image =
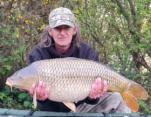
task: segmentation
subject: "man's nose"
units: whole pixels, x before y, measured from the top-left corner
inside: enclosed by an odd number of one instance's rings
[[[65,34],[65,29],[60,29],[60,34]]]

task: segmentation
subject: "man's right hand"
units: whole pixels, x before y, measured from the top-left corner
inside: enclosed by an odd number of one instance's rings
[[[46,87],[45,83],[41,81],[40,80],[37,84],[33,84],[30,90],[29,89],[29,93],[33,98],[34,93],[36,93],[36,97],[37,99],[42,101],[47,99],[48,97],[48,89]]]

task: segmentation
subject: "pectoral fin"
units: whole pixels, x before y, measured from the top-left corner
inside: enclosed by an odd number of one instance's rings
[[[69,108],[70,109],[72,110],[70,111],[76,112],[76,107],[74,103],[70,102],[63,102],[63,104]]]
[[[130,91],[126,91],[122,93],[123,98],[126,103],[128,106],[132,111],[133,112],[137,112],[139,108],[139,105],[138,105],[136,97],[134,96],[133,95]]]

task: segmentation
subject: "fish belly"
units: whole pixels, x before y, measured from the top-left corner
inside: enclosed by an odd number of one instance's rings
[[[63,102],[76,102],[84,99],[89,95],[92,84],[94,82],[95,78],[79,77],[64,77],[63,79],[62,77],[60,81],[60,78],[55,78],[51,84],[51,85],[50,87],[48,83],[47,85],[49,88],[49,99],[54,101]]]

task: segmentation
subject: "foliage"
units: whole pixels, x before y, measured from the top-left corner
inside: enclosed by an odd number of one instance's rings
[[[26,65],[27,61],[26,57],[27,57],[33,45],[39,42],[41,33],[43,29],[48,23],[48,15],[51,10],[59,6],[62,6],[70,8],[76,16],[80,26],[82,38],[89,43],[92,47],[96,49],[100,56],[100,60],[128,78],[134,80],[139,83],[143,85],[151,96],[151,78],[150,80],[151,74],[151,19],[151,0],[105,0],[107,1],[101,0],[48,0],[10,0],[6,1],[2,0],[0,2],[0,10],[3,12],[0,12],[1,17],[0,18],[1,21],[0,26],[0,42],[0,65],[3,67],[0,67],[0,88],[4,87],[5,80],[10,74],[14,72],[18,69]],[[20,108],[19,105],[21,103],[25,103],[23,101],[19,102],[20,99],[24,97],[29,98],[27,95],[27,97],[23,94],[16,91],[17,99],[15,103],[15,107],[11,101],[10,102],[10,106],[7,104],[3,106],[9,107]],[[150,106],[151,99],[144,102],[140,102],[141,107],[140,111],[147,113],[151,113],[151,104]],[[8,101],[14,99],[13,97],[9,97],[11,94],[6,87],[5,87],[0,94],[0,99],[5,97]],[[22,106],[26,108],[31,106],[29,106]],[[8,91],[9,93],[5,93]]]
[[[0,47],[2,48],[0,52],[2,56],[0,56],[0,66],[1,64],[0,71],[0,107],[11,108],[15,108],[22,109],[31,108],[31,100],[27,93],[18,91],[19,90],[14,90],[11,92],[9,91],[11,90],[6,87],[4,87],[6,78],[8,76],[12,73],[16,71],[18,69],[24,66],[25,65],[24,61],[24,57],[23,53],[25,52],[25,47],[22,42],[22,40],[19,40],[17,37],[17,32],[18,34],[17,28],[14,27],[16,26],[9,26],[1,24],[0,26],[1,26],[0,30],[1,42]]]
[[[151,115],[150,107],[143,101],[139,101],[139,104],[141,109],[139,109],[143,111],[143,112],[148,114]]]
[[[101,61],[107,64],[117,71],[119,72],[128,78],[134,80],[139,83],[143,85],[151,95],[150,77],[151,75],[151,57],[146,57],[150,54],[146,51],[150,50],[151,46],[147,44],[151,42],[150,21],[150,15],[147,14],[151,11],[150,7],[151,3],[149,0],[142,1],[140,0],[135,1],[135,2],[131,0],[127,1],[109,0],[106,1],[102,0],[95,0],[91,1],[87,0],[86,1],[83,6],[79,8],[76,12],[80,21],[82,28],[82,33],[83,37],[87,39],[90,44],[96,48],[100,55]],[[151,108],[149,110],[151,113]]]
[[[1,90],[0,95],[0,105],[1,109],[3,107],[7,108],[11,108],[26,109],[32,109],[32,100],[30,96],[28,96],[28,93],[24,92],[16,91],[18,90],[14,89],[10,92],[10,91],[11,90],[6,87],[5,89]]]
[[[20,41],[16,36],[17,35],[17,31],[15,27],[7,26],[6,26],[2,24],[0,26],[1,27],[0,30],[1,41],[0,48],[1,46],[0,55],[1,53],[0,60],[0,66],[1,64],[0,71],[0,77],[1,75],[0,79],[1,83],[0,82],[0,87],[2,87],[5,80],[4,78],[10,74],[12,72],[20,66],[17,65],[23,66],[24,64],[22,58],[23,60],[24,45],[23,47]],[[7,42],[6,40],[7,38]]]

